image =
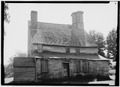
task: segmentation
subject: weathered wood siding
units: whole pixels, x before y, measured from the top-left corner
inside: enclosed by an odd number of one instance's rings
[[[20,57],[15,57],[14,60],[14,65],[13,63],[14,69],[14,81],[34,81],[35,79],[35,62],[34,58]]]
[[[77,49],[78,49],[79,52],[77,53],[90,53],[88,54],[93,53],[91,54],[96,53],[98,53],[98,48],[96,47],[82,47],[78,48],[72,47],[61,47],[57,46],[59,47],[55,46],[44,46],[38,50],[42,49],[40,50],[45,51],[56,52],[60,53],[58,52],[62,53],[66,53],[66,51],[67,49],[65,48],[69,48],[69,52],[72,53],[76,53]],[[41,45],[40,44],[40,46],[41,46]],[[38,45],[38,47],[39,47],[39,46]],[[91,52],[91,50],[92,50],[92,51]]]
[[[84,47],[80,48],[80,53],[90,53],[88,54],[93,53],[98,53],[98,48],[85,48],[87,47],[83,48]]]
[[[64,78],[65,75],[64,70],[63,63],[65,63],[69,65],[69,76],[84,75],[90,75],[97,76],[95,75],[107,76],[109,71],[109,64],[108,66],[109,61],[107,60],[94,60],[82,59],[78,59],[72,58],[74,59],[58,58],[25,58],[22,57],[18,58],[14,58],[14,81],[33,81],[41,79],[55,79]]]
[[[54,52],[66,53],[64,52],[66,52],[66,48],[64,47],[55,47],[47,46],[43,46],[43,50]]]

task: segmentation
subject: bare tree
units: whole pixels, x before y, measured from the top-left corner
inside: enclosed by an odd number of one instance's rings
[[[19,53],[15,53],[17,54],[15,55],[10,58],[9,59],[9,64],[5,66],[5,70],[4,68],[5,72],[5,77],[13,77],[14,72],[13,69],[13,61],[14,57],[27,57],[27,54],[26,53],[18,52]]]
[[[8,23],[10,22],[9,17],[10,19],[10,16],[8,12],[7,12],[9,8],[7,3],[4,2],[4,21]]]
[[[91,30],[90,32],[89,30],[89,35],[94,39],[96,44],[97,44],[98,48],[98,54],[104,56],[105,57],[104,49],[105,50],[106,49],[105,46],[105,42],[103,34],[100,32],[96,32],[95,30]]]
[[[112,29],[109,33],[107,37],[107,44],[108,56],[110,59],[110,55],[113,56],[113,59],[116,60],[116,55],[117,51],[116,47],[117,49],[117,41],[116,43],[117,37],[117,33],[115,29]]]

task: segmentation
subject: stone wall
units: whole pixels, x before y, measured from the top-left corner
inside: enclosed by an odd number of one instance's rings
[[[99,75],[103,76],[107,76],[109,73],[108,74],[109,70],[109,61],[107,60],[90,60],[88,61],[89,63],[89,74]]]
[[[58,58],[60,59],[56,58],[28,58],[22,57],[24,58],[20,57],[22,58],[15,58],[14,61],[14,81],[33,81],[41,79],[57,79],[64,78],[65,75],[64,70],[63,63],[65,63],[69,65],[69,75],[67,76],[73,77],[77,75],[89,75],[98,76],[96,75],[104,76],[108,76],[109,72],[109,61],[107,60],[94,60],[82,59],[78,59],[72,58],[74,59]],[[45,62],[43,64],[43,60],[46,60],[47,61],[47,65]],[[43,69],[44,71],[44,72],[42,71]]]
[[[71,33],[75,32],[73,33],[75,34],[70,36],[73,37],[75,36],[78,37],[79,42],[81,43],[81,46],[86,46],[85,40],[84,27],[83,16],[83,12],[82,11],[79,11],[72,13],[71,17],[72,15],[72,21],[73,29]]]
[[[89,75],[96,75],[107,76],[109,71],[109,64],[108,66],[109,61],[107,60],[91,60],[81,59],[77,60],[73,59],[74,60],[68,60],[69,62],[68,61],[69,65],[69,72],[70,76],[75,76],[79,74],[80,76],[80,74]],[[51,76],[51,78],[62,78],[64,77],[63,72],[63,67],[62,63],[64,63],[64,61],[59,59],[51,59],[49,62],[49,72]],[[77,70],[77,66],[79,69],[80,70]],[[80,62],[79,63],[79,64],[76,63]]]
[[[49,62],[48,66],[49,64],[49,70],[50,78],[59,78],[63,77],[63,70],[61,60],[57,59],[50,59]]]

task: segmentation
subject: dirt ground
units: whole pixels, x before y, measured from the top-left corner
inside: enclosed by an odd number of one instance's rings
[[[89,76],[85,76],[83,77],[79,76],[72,78],[61,79],[60,81],[60,79],[52,80],[46,80],[35,82],[15,82],[14,83],[13,78],[5,78],[5,84],[10,85],[14,84],[17,85],[85,85],[83,84],[88,85],[101,85],[99,84],[104,85],[115,85],[115,72],[117,72],[113,69],[112,68],[109,72],[109,76],[107,77],[102,77],[96,78]]]

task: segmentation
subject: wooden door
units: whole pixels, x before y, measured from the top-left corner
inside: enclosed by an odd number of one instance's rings
[[[63,67],[64,77],[69,77],[69,63],[63,63]]]

